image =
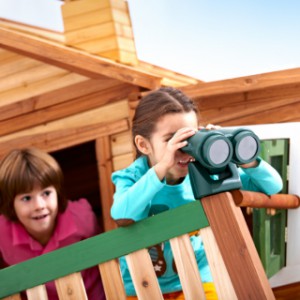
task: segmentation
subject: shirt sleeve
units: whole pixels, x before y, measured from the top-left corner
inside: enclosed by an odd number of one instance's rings
[[[114,196],[114,202],[111,211],[112,218],[116,220],[119,219],[130,219],[137,221],[148,217],[149,210],[151,205],[151,201],[164,185],[159,179],[155,173],[154,168],[150,168],[146,173],[139,178],[128,170],[123,170],[113,173],[112,180],[115,185],[116,189]]]
[[[98,234],[101,233],[101,230],[95,214],[90,204],[87,199],[83,198],[80,198],[79,200],[71,202],[71,209],[72,213],[75,218],[75,221],[84,238],[88,238]]]
[[[281,177],[277,171],[269,164],[260,158],[257,159],[259,163],[257,167],[253,168],[239,168],[240,176],[242,184],[243,189],[246,190],[255,191],[264,193],[268,195],[276,194],[282,190],[283,185]]]

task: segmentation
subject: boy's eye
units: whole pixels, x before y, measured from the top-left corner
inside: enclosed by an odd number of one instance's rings
[[[30,201],[31,197],[29,196],[25,196],[20,199],[25,202],[26,202]]]
[[[44,195],[47,196],[48,196],[52,193],[51,192],[50,190],[46,190],[45,192],[44,190]]]

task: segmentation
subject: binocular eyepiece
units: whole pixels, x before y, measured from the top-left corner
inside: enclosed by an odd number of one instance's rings
[[[200,130],[188,139],[188,144],[184,147],[181,150],[191,155],[204,167],[210,170],[214,171],[223,170],[231,161],[237,165],[240,165],[248,163],[254,160],[258,156],[260,149],[260,143],[259,139],[251,130],[241,128],[237,129]]]

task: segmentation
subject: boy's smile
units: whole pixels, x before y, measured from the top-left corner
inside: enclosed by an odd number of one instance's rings
[[[14,206],[18,220],[22,224],[32,237],[38,241],[42,244],[46,244],[49,240],[55,227],[55,224],[58,211],[57,193],[54,187],[49,187],[42,189],[36,186],[31,192],[22,194],[16,195],[14,202]]]

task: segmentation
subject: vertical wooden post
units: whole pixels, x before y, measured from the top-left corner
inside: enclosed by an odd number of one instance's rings
[[[222,256],[230,277],[238,299],[256,299],[265,300],[275,299],[261,262],[244,218],[240,208],[236,206],[231,194],[227,192],[205,197],[201,201]]]
[[[189,235],[187,234],[181,236],[170,239],[173,255],[175,260],[176,266],[182,287],[184,294],[186,300],[194,300],[205,299],[205,293],[203,288],[199,271],[193,248],[190,241]]]
[[[150,256],[147,249],[142,249],[129,254],[126,257],[126,261],[128,265],[130,273],[136,292],[138,299],[143,300],[163,300],[162,292],[161,292],[159,284],[154,270]]]
[[[28,300],[48,300],[48,297],[45,285],[39,285],[34,287],[30,289],[28,289],[27,288],[26,293]]]
[[[126,300],[126,294],[121,275],[118,260],[114,259],[98,265],[100,271],[104,289],[106,297],[107,300],[112,300],[116,299],[121,300]]]
[[[112,218],[111,219],[110,210],[112,205],[114,188],[111,181],[112,167],[112,162],[111,153],[110,140],[109,136],[105,136],[96,140],[96,156],[98,164],[99,183],[101,199],[102,213],[105,232],[106,231],[117,228],[116,224]]]

